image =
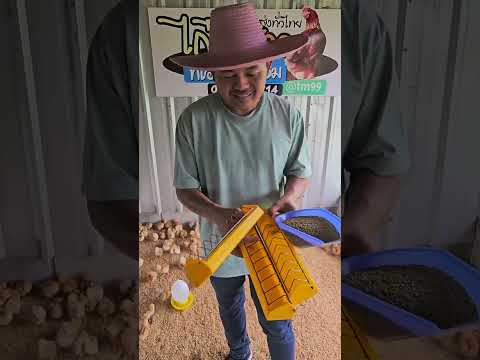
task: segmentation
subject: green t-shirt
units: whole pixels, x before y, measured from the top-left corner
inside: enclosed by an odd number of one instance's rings
[[[391,39],[384,24],[367,0],[342,0],[342,7],[342,168],[349,173],[357,169],[367,169],[380,176],[398,175],[406,172],[409,167],[409,156],[406,129],[402,120],[398,85]]]
[[[139,156],[138,147],[138,103],[139,69],[138,36],[138,0],[123,0],[106,16],[95,35],[89,50],[86,80],[87,105],[83,163],[82,190],[88,200],[103,201],[138,199]]]
[[[294,176],[306,178],[312,174],[303,120],[299,111],[286,100],[272,94],[264,93],[258,108],[246,117],[237,116],[225,107],[219,95],[211,95],[203,98],[189,106],[181,115],[178,121],[176,131],[176,150],[174,187],[184,189],[189,188],[200,189],[208,198],[222,206],[232,208],[247,204],[257,204],[265,208],[270,207],[282,194],[286,176]],[[243,259],[230,255],[220,268],[214,275],[218,277],[233,277],[248,274]],[[216,226],[200,218],[201,238],[208,252],[221,238]]]

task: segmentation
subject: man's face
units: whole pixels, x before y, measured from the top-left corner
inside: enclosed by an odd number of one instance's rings
[[[219,94],[228,108],[237,115],[244,116],[248,114],[256,108],[260,101],[265,88],[266,79],[268,74],[268,68],[269,64],[258,64],[249,67],[231,70],[219,71],[215,72],[215,80]]]

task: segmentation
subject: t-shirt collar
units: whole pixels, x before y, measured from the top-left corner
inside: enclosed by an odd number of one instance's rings
[[[264,92],[259,103],[256,108],[247,115],[243,116],[238,115],[233,112],[224,104],[223,100],[219,94],[217,93],[216,95],[218,100],[222,107],[233,119],[238,120],[244,120],[242,121],[253,119],[260,111],[264,105],[265,101],[266,94]]]

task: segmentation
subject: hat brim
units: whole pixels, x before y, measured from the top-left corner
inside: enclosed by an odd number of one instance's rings
[[[338,62],[332,58],[328,57],[329,56],[322,55],[321,59],[322,63],[321,70],[320,68],[320,72],[317,76],[321,76],[329,73],[332,72],[338,68]]]
[[[185,54],[181,52],[178,53],[174,54],[173,54],[165,58],[162,63],[165,68],[173,72],[183,75],[183,67],[180,65],[171,60],[175,57],[182,56]],[[208,49],[201,49],[200,48],[199,53],[206,53]]]
[[[260,63],[264,63],[279,58],[283,57],[299,49],[307,43],[308,39],[304,34],[297,34],[267,42],[263,47],[253,49],[248,52],[236,53],[233,51],[228,55],[220,56],[207,53],[196,55],[192,55],[174,56],[170,58],[171,62],[175,63],[181,66],[185,66],[196,69],[200,69],[212,71],[229,70],[250,66]]]

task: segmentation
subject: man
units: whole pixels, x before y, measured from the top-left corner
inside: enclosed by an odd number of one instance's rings
[[[409,169],[409,157],[406,131],[402,122],[392,45],[388,32],[382,21],[371,7],[367,0],[342,0],[342,167],[349,176],[349,181],[345,196],[345,203],[342,224],[342,256],[345,257],[375,250],[373,241],[379,230],[388,220],[400,191],[401,177]]]
[[[183,204],[201,217],[201,236],[208,252],[243,215],[239,207],[243,204],[259,204],[267,209],[272,216],[295,208],[306,189],[311,171],[309,162],[303,121],[299,112],[282,98],[263,92],[271,60],[296,50],[307,42],[302,35],[267,43],[251,3],[217,8],[212,12],[209,52],[201,55],[177,57],[172,60],[179,64],[213,71],[218,90],[217,94],[205,97],[189,106],[179,117],[176,132],[176,149],[175,184],[178,198]],[[230,255],[211,279],[219,305],[219,309],[230,351],[228,359],[237,360],[251,359],[244,307],[244,282],[248,272],[242,258]],[[295,356],[295,339],[291,321],[266,321],[253,285],[251,291],[261,326],[266,334],[272,360],[293,360]],[[236,28],[243,28],[244,32],[238,33]]]
[[[123,0],[108,13],[95,35],[89,50],[86,91],[87,99],[86,129],[84,145],[82,189],[85,195],[92,224],[105,240],[112,244],[120,251],[134,261],[138,261],[138,86],[139,82],[138,25],[138,0]],[[138,328],[131,325],[123,333],[130,345],[125,348],[128,359],[138,359]],[[138,265],[131,261],[128,278],[133,279],[138,278]],[[110,264],[103,264],[104,268]]]
[[[138,47],[138,0],[124,0],[109,12],[94,37],[90,47],[87,69],[87,110],[82,191],[86,197],[90,217],[93,225],[102,236],[124,254],[138,262],[138,83],[139,66]]]

